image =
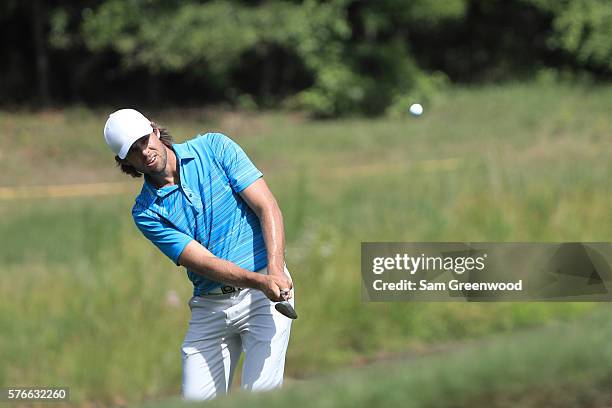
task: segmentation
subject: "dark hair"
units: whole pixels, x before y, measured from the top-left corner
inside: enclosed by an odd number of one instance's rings
[[[135,178],[142,177],[142,173],[138,172],[134,167],[129,164],[127,160],[121,159],[117,156],[115,156],[115,160],[117,165],[123,173],[127,174]],[[151,121],[151,126],[159,131],[160,137],[161,142],[166,146],[171,149],[173,143],[173,139],[169,132],[166,128],[160,127],[155,123]]]

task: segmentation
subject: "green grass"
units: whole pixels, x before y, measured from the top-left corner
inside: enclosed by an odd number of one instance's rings
[[[497,303],[493,304],[429,303],[364,304],[360,297],[360,241],[612,241],[612,227],[607,223],[612,167],[611,131],[612,87],[593,89],[520,85],[477,89],[456,89],[440,96],[421,118],[348,119],[335,121],[311,121],[292,113],[239,114],[199,110],[152,112],[152,118],[167,125],[179,141],[209,130],[222,130],[239,142],[263,171],[283,210],[287,233],[287,261],[296,284],[296,301],[300,319],[294,322],[286,372],[295,379],[335,372],[345,365],[403,351],[424,352],[437,345],[575,319],[598,306],[590,303]],[[72,386],[72,399],[78,403],[94,400],[109,403],[178,394],[180,384],[180,344],[188,319],[187,303],[191,289],[183,271],[164,258],[134,227],[130,215],[132,195],[0,201],[0,328],[0,384],[52,384]],[[35,114],[0,112],[0,158],[6,166],[0,177],[0,186],[131,180],[114,169],[112,157],[103,142],[101,129],[108,112],[69,109]],[[135,194],[140,181],[133,181]]]
[[[223,408],[247,406],[253,408],[265,408],[285,407],[289,402],[292,406],[323,407],[355,407],[400,406],[408,408],[429,407],[469,407],[473,406],[502,407],[607,407],[612,401],[612,352],[609,344],[612,328],[608,308],[586,317],[579,322],[568,323],[462,344],[455,344],[425,356],[397,356],[391,360],[357,369],[345,370],[312,380],[287,384],[283,389],[259,394],[240,392],[205,403],[209,407]],[[195,406],[175,398],[146,404],[145,408],[175,408]]]

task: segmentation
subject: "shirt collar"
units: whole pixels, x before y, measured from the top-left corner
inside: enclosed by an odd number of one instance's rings
[[[192,150],[187,147],[187,144],[173,144],[172,147],[179,161],[179,164],[184,161],[190,160],[195,158],[194,154],[190,151]]]

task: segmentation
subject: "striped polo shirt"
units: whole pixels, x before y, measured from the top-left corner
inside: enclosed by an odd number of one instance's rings
[[[257,271],[267,266],[267,254],[259,219],[238,193],[263,176],[239,146],[225,135],[218,133],[208,133],[179,144],[172,144],[180,174],[180,185],[167,186],[157,189],[146,180],[132,210],[133,219],[140,231],[176,264],[185,246],[192,240],[196,240],[217,257],[230,261],[250,271]],[[220,282],[213,281],[187,269],[187,274],[194,286],[194,297],[221,286]]]

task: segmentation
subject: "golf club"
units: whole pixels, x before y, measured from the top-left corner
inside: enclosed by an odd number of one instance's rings
[[[295,310],[291,304],[286,300],[275,303],[275,308],[278,312],[291,319],[297,319],[297,314]],[[288,292],[283,292],[286,293]]]

